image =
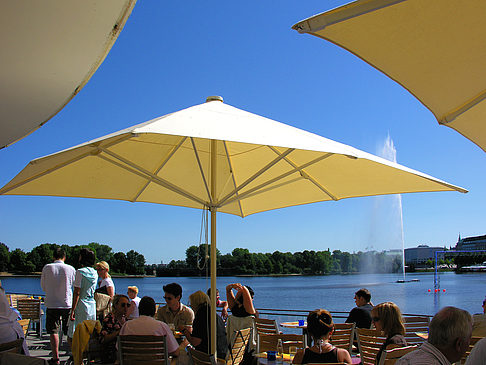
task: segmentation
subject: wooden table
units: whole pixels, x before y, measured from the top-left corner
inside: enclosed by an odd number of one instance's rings
[[[290,357],[290,354],[283,354],[283,360],[267,360],[267,356],[266,352],[255,354],[258,360],[258,364],[265,365],[288,364],[287,365],[293,364],[292,363],[292,361]]]

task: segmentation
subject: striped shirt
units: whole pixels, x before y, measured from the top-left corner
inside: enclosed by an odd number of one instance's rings
[[[451,365],[448,359],[434,346],[427,342],[423,344],[422,343],[421,347],[414,351],[409,353],[398,360],[394,365]]]

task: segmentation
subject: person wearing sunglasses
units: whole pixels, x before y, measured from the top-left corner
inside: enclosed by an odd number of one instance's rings
[[[111,363],[115,362],[117,358],[116,339],[123,325],[126,321],[127,310],[131,305],[127,296],[118,294],[114,296],[113,301],[112,312],[103,318],[100,341],[102,346],[101,359],[103,363]]]
[[[194,313],[192,309],[180,302],[182,297],[182,287],[176,283],[171,283],[163,286],[164,294],[164,298],[167,304],[158,308],[156,315],[156,319],[166,323],[169,325],[173,324],[174,328],[181,330],[188,326],[192,326],[194,318]]]
[[[378,352],[376,358],[376,364],[380,364],[380,359],[387,346],[392,344],[400,347],[407,346],[407,343],[405,337],[405,329],[400,309],[394,302],[383,302],[372,308],[371,315],[373,323],[376,329],[383,332],[386,337],[385,341]]]

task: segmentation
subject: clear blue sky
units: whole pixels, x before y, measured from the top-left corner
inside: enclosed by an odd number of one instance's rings
[[[343,1],[251,1],[241,2],[223,1],[201,2],[139,1],[121,34],[105,61],[81,92],[57,115],[37,131],[11,146],[0,151],[0,185],[4,185],[31,160],[156,117],[204,102],[208,95],[221,95],[230,105],[301,128],[374,154],[378,153],[388,135],[394,140],[399,163],[469,189],[468,195],[455,192],[409,194],[402,197],[405,248],[422,244],[448,246],[455,244],[458,236],[486,235],[486,154],[478,147],[451,129],[438,125],[433,116],[423,105],[398,85],[348,52],[318,38],[297,33],[290,27],[300,20],[343,4]],[[0,196],[0,242],[28,251],[40,243],[83,244],[93,241],[110,245],[116,251],[138,250],[150,263],[184,258],[187,246],[199,243],[201,210],[152,204],[70,198]],[[244,218],[220,214],[218,224],[218,248],[225,254],[237,246],[260,252],[338,249],[352,252],[372,248],[379,250],[401,247],[392,197],[370,197],[307,205],[260,213]]]

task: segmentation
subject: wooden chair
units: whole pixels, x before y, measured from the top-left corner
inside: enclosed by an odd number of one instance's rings
[[[0,353],[10,352],[13,353],[21,354],[22,352],[22,348],[24,339],[18,339],[13,341],[5,343],[0,344]]]
[[[17,321],[21,326],[23,330],[25,338],[26,336],[27,338],[28,331],[30,324],[31,319],[22,319]]]
[[[117,337],[117,342],[119,359],[120,365],[136,365],[140,364],[149,365],[154,365],[169,364],[166,336],[130,335],[125,335]]]
[[[257,353],[269,351],[276,351],[278,342],[280,338],[282,341],[284,353],[289,353],[289,347],[294,346],[302,348],[304,347],[304,339],[303,335],[293,334],[259,334],[257,341]]]
[[[376,360],[376,356],[385,340],[385,336],[382,336],[381,332],[375,329],[366,329],[358,328],[357,330],[358,346],[360,354],[361,360],[361,365],[374,365]]]
[[[189,352],[191,356],[193,363],[193,365],[223,365],[227,363],[224,360],[218,359],[215,361],[214,355],[207,354],[203,352],[197,350],[193,348],[189,347]]]
[[[250,337],[252,329],[250,328],[247,328],[236,331],[236,335],[231,345],[231,348],[229,352],[229,358],[227,362],[228,365],[238,365],[242,362]]]
[[[403,317],[405,329],[406,330],[405,337],[407,344],[411,345],[425,343],[425,339],[415,334],[418,332],[427,333],[430,322],[430,318],[425,316],[405,316]]]
[[[279,333],[278,326],[275,320],[268,319],[262,318],[255,318],[255,324],[257,332],[257,336],[259,334],[277,334]]]
[[[334,331],[332,335],[330,340],[331,344],[336,347],[345,349],[351,354],[353,344],[355,328],[355,323],[335,323],[334,326]]]
[[[465,364],[467,358],[470,354],[473,348],[476,344],[478,341],[482,339],[482,337],[473,336],[472,338],[471,336],[470,344],[468,349],[459,362],[459,364]]]
[[[23,294],[7,294],[6,296],[9,301],[11,307],[17,308],[17,303],[18,299],[25,299],[29,298],[29,295]]]
[[[390,349],[385,350],[381,356],[379,365],[394,365],[396,361],[406,354],[415,350],[418,348],[418,345],[412,345],[410,346],[402,347],[398,347]]]
[[[39,322],[39,338],[43,337],[42,336],[42,315],[43,313],[41,309],[41,299],[17,298],[17,309],[20,313],[23,319],[29,319],[33,322]]]

